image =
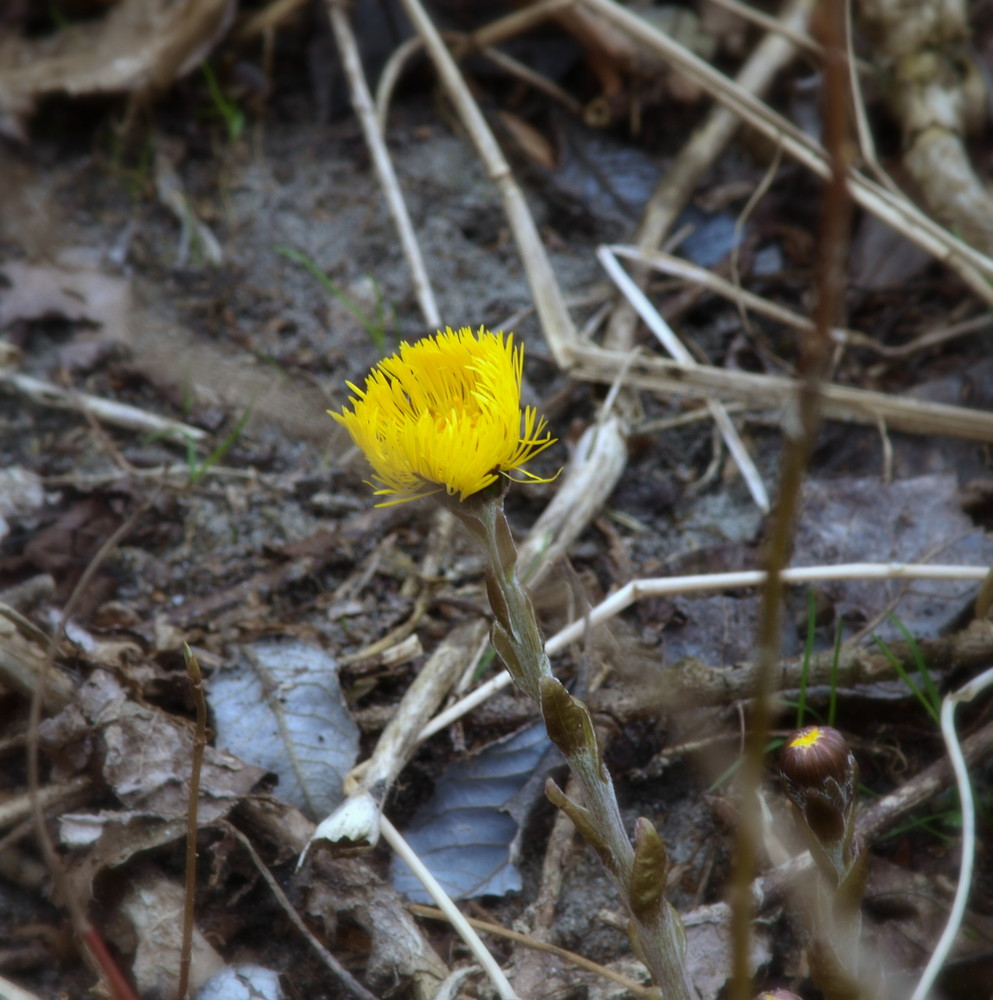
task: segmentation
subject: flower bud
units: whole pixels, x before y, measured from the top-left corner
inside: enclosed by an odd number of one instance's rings
[[[840,732],[828,726],[810,726],[796,732],[788,740],[781,754],[780,764],[784,790],[797,810],[798,818],[829,857],[837,879],[841,879],[848,866],[853,825],[853,809],[859,777],[858,765],[845,739]]]
[[[802,1000],[798,995],[789,990],[781,988],[763,992],[757,995],[755,1000]]]
[[[850,768],[855,762],[845,738],[838,730],[825,726],[808,726],[792,734],[781,753],[781,768],[784,779],[798,788],[821,787],[825,780],[832,778],[839,784],[844,784],[848,778]]]

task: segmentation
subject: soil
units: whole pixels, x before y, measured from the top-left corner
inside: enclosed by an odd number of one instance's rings
[[[458,532],[413,630],[420,647],[400,662],[348,658],[410,619],[424,590],[419,572],[439,525],[429,502],[375,509],[361,460],[327,414],[386,352],[426,334],[397,238],[355,119],[300,71],[304,38],[283,36],[267,102],[250,106],[243,135],[231,137],[199,75],[179,82],[152,106],[127,109],[123,100],[48,100],[31,123],[30,143],[0,145],[0,297],[11,370],[205,430],[203,445],[132,430],[32,400],[6,380],[0,399],[0,602],[56,635],[71,595],[74,603],[56,660],[78,686],[110,673],[128,700],[192,733],[194,706],[181,648],[189,642],[208,677],[241,667],[242,651],[269,637],[316,646],[338,662],[341,690],[365,758],[410,680],[451,629],[486,608],[481,558]],[[531,468],[551,476],[597,413],[605,391],[559,371],[546,347],[498,194],[429,81],[414,76],[390,110],[388,144],[446,324],[512,330],[526,348],[524,399],[547,413],[561,442]],[[631,579],[756,567],[767,523],[705,419],[659,432],[650,423],[694,412],[697,402],[644,394],[624,476],[605,509],[570,548],[569,564],[535,596],[549,635],[569,618],[575,601],[595,603]],[[983,566],[993,561],[988,445],[826,424],[817,443],[796,536],[794,564],[930,560]],[[736,760],[746,705],[668,708],[646,698],[630,717],[596,714],[628,830],[642,814],[656,822],[671,856],[670,901],[683,913],[727,898],[738,800],[726,773]],[[346,996],[291,922],[227,825],[248,832],[265,862],[328,949],[377,996],[417,996],[409,978],[373,967],[378,947],[352,896],[314,917],[316,868],[297,869],[291,839],[259,835],[237,810],[201,826],[197,926],[226,965],[251,963],[281,972],[285,996]],[[503,133],[565,297],[580,325],[610,294],[595,252],[598,243],[628,239],[654,177],[686,135],[596,131],[547,109],[559,139],[556,169],[536,166]],[[646,676],[692,660],[727,668],[753,660],[759,601],[752,590],[642,600],[609,625],[587,651],[567,651],[553,665],[563,679],[639,692]],[[872,845],[871,927],[884,961],[919,970],[934,943],[958,868],[958,804],[947,778],[944,790]],[[620,899],[591,851],[572,838],[551,924],[543,926],[533,910],[554,818],[537,785],[519,839],[520,890],[468,905],[507,926],[516,924],[599,963],[632,966]],[[0,830],[0,973],[41,997],[82,997],[96,979],[79,954],[28,824]],[[866,631],[895,643],[907,628],[921,642],[965,627],[978,583],[877,584],[862,582],[790,590],[781,647],[784,658]],[[859,756],[865,801],[896,788],[944,754],[936,725],[905,682],[893,676],[846,690],[818,683],[804,693],[810,719],[834,718]],[[890,360],[870,350],[847,349],[834,370],[836,382],[989,410],[993,405],[987,331]],[[808,308],[814,253],[812,183],[789,166],[747,226],[743,254],[757,292]],[[143,929],[128,924],[123,900],[142,877],[183,884],[183,824],[170,836],[89,862],[88,912],[145,998],[172,995],[137,970]],[[797,360],[792,335],[769,323],[742,330],[736,309],[662,280],[651,295],[696,352],[718,364],[781,372]],[[932,263],[884,286],[849,288],[849,323],[890,347],[980,307],[949,273]],[[47,816],[65,867],[76,872],[90,847],[66,843],[57,815],[152,809],[108,779],[99,721],[78,714],[72,739],[45,731],[41,785],[89,777],[87,790]],[[524,698],[505,694],[419,748],[386,808],[402,831],[449,767],[534,717]],[[971,902],[975,936],[942,980],[947,998],[965,997],[988,970],[993,877],[988,845],[992,773],[987,760],[972,771],[980,808],[980,849]],[[738,144],[700,184],[694,259],[725,267],[741,196],[717,210],[705,197],[740,182],[746,198],[766,167]],[[777,903],[762,913],[760,987],[791,984],[813,999],[804,933],[792,908]],[[0,684],[0,798],[23,796],[29,699]],[[224,260],[214,267],[155,193],[154,155],[167,157],[195,216],[216,234]],[[774,493],[782,451],[781,414],[771,409],[734,414],[759,470]],[[28,279],[8,265],[29,264],[58,282],[77,275],[83,300],[77,312],[37,285],[34,304],[9,304]],[[514,486],[506,510],[521,538],[557,490],[555,483]],[[426,920],[425,932],[449,966],[468,962],[455,936]],[[568,970],[545,984],[593,992],[603,989],[597,977]],[[773,727],[780,739],[797,718],[797,690],[787,691]],[[770,756],[767,789],[778,829],[789,825]],[[360,863],[388,885],[390,854],[383,845]],[[977,664],[933,675],[942,693],[979,671]],[[989,701],[959,714],[965,733],[988,724]],[[651,769],[660,750],[702,740],[709,745]],[[922,873],[934,888],[927,913],[911,904]],[[526,950],[493,940],[512,968]],[[273,788],[273,779],[244,775],[255,794]],[[464,995],[489,995],[486,980],[475,976]],[[674,121],[699,112],[693,101],[673,107]],[[495,107],[508,94],[482,76]],[[64,725],[64,705],[45,711]],[[872,225],[859,217],[856,240]]]

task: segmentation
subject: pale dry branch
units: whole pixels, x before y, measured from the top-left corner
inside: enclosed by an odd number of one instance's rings
[[[130,405],[63,388],[46,381],[16,372],[0,370],[0,388],[15,392],[28,398],[39,405],[80,412],[85,410],[102,422],[139,432],[156,435],[178,444],[201,443],[209,436],[204,430],[185,423],[156,415]]]
[[[696,128],[661,178],[646,206],[636,236],[639,247],[652,250],[659,246],[704,174],[719,157],[740,125],[740,119],[733,109],[719,106],[711,110],[703,123]],[[746,92],[757,95],[765,92],[778,72],[795,56],[796,50],[792,35],[805,29],[814,0],[790,0],[775,23],[780,27],[780,34],[769,34],[760,41],[735,77],[735,84]],[[636,315],[628,303],[619,303],[610,319],[605,343],[608,347],[625,349],[633,343]]]
[[[608,620],[640,600],[652,597],[723,590],[732,588],[761,586],[767,577],[762,570],[632,581],[597,605],[581,618],[569,624],[546,641],[545,650],[551,656],[583,636],[588,628]],[[988,571],[986,567],[915,564],[876,564],[866,563],[785,569],[781,575],[783,584],[812,583],[827,580],[905,579],[984,580]],[[669,675],[663,682],[672,689],[674,703],[689,700],[699,705],[749,696],[753,681],[748,671],[708,668],[704,664],[685,674],[676,693],[677,680]],[[418,735],[421,742],[443,729],[511,683],[510,675],[504,670],[434,718]],[[846,679],[853,684],[860,679],[874,679],[892,669],[885,657],[874,658],[857,651],[852,656],[853,674]],[[950,664],[957,655],[969,656],[973,638],[978,643],[979,656],[990,655],[989,634],[973,637],[967,631],[964,651],[947,647],[945,659]],[[784,672],[782,687],[791,686]],[[861,673],[865,664],[871,661],[872,666]]]
[[[474,929],[500,937],[563,960],[579,968],[603,977],[621,986],[641,1000],[657,1000],[657,992],[581,955],[561,947],[491,922],[472,918],[465,918]],[[416,915],[438,920],[446,920],[446,916],[440,909],[412,903],[409,908]]]
[[[954,710],[959,703],[971,701],[993,684],[993,669],[989,669],[943,699],[941,713],[941,729],[956,782],[961,809],[962,839],[960,872],[952,907],[942,934],[912,995],[911,1000],[925,1000],[953,946],[961,926],[972,882],[976,848],[976,807],[966,761],[955,729]]]
[[[353,107],[359,122],[411,273],[411,278],[425,324],[430,329],[437,329],[441,324],[441,318],[417,239],[381,129],[378,124],[355,39],[343,0],[327,0],[327,10],[349,88]]]
[[[514,990],[496,961],[467,921],[438,882],[388,819],[382,817],[383,837],[399,857],[405,862],[421,883],[486,972],[490,978],[501,1000],[517,1000]]]
[[[794,125],[694,54],[656,29],[645,20],[611,0],[583,0],[583,5],[601,14],[662,56],[678,71],[716,98],[772,142],[781,146],[784,152],[823,179],[830,176],[827,155],[821,145],[804,134]],[[954,270],[981,299],[993,303],[993,258],[958,239],[942,226],[922,212],[905,196],[895,194],[853,169],[848,172],[848,188],[853,200],[905,237]]]
[[[598,259],[627,300],[677,363],[684,368],[692,369],[698,366],[696,361],[638,286],[632,277],[623,270],[609,247],[602,246],[597,250]],[[723,404],[711,397],[706,402],[715,423],[743,477],[756,504],[764,514],[770,510],[769,498],[759,473]]]
[[[760,409],[790,407],[796,391],[795,381],[784,377],[749,373],[702,365],[687,369],[667,359],[640,356],[631,361],[629,355],[589,345],[579,345],[573,351],[575,364],[570,373],[575,376],[610,384],[621,369],[627,369],[626,377],[629,385],[672,395],[705,398],[711,395],[724,401],[735,400]],[[822,386],[824,417],[876,427],[881,418],[889,429],[918,434],[935,434],[986,442],[993,440],[993,414],[978,410],[830,384]]]
[[[466,85],[451,54],[419,0],[402,0],[403,6],[424,43],[442,84],[478,152],[488,175],[497,187],[528,278],[543,333],[555,360],[562,367],[568,366],[577,336],[560,288],[521,190],[516,182],[497,142]]]

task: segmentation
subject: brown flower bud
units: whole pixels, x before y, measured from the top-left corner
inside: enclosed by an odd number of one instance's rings
[[[851,859],[848,855],[853,829],[852,816],[859,775],[858,765],[846,741],[840,732],[828,726],[810,726],[796,732],[788,740],[781,754],[780,763],[784,790],[796,808],[800,819],[813,837],[829,854],[837,878],[841,878]]]
[[[808,726],[792,734],[781,753],[780,765],[784,779],[798,788],[821,788],[826,779],[831,778],[843,785],[848,778],[850,764],[854,760],[846,740],[838,730],[827,726]]]

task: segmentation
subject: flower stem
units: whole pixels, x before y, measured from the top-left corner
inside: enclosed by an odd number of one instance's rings
[[[486,573],[487,590],[495,619],[491,634],[492,642],[518,687],[540,706],[548,733],[565,757],[582,791],[583,805],[571,800],[550,780],[545,791],[552,803],[566,812],[604,864],[632,916],[630,927],[633,945],[667,1000],[690,1000],[695,994],[688,980],[685,958],[685,938],[681,920],[663,895],[669,862],[663,844],[651,822],[643,817],[637,821],[634,848],[625,828],[611,781],[587,705],[571,696],[552,674],[533,606],[516,572],[517,554],[499,497],[490,497],[474,503],[452,504],[451,508],[484,550],[489,564]]]

